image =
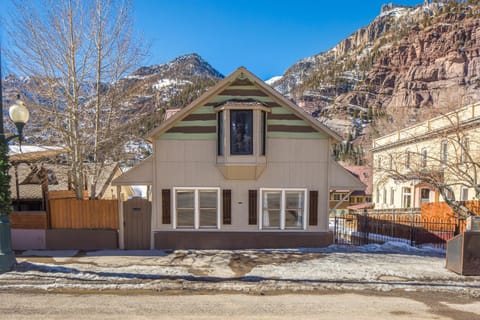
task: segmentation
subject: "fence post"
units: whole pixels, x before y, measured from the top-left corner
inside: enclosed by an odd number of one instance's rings
[[[390,235],[393,239],[394,237],[394,232],[395,216],[395,211],[392,207],[392,214],[390,224],[391,222],[391,235]]]
[[[414,223],[413,208],[409,209],[411,210],[410,219],[411,217],[410,230],[410,246],[413,246],[414,240]]]
[[[336,214],[334,212],[334,244],[338,244],[338,223],[337,219],[338,219]]]
[[[363,224],[363,236],[364,234],[363,240],[363,244],[368,244],[368,237],[369,229],[368,231],[369,225],[368,216],[368,212],[365,208],[364,210],[364,214],[363,215],[364,219]]]

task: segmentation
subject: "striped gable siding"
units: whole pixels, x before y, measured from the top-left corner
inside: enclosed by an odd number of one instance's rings
[[[200,106],[173,127],[159,137],[161,139],[188,140],[216,140],[216,114],[214,111],[213,106]]]
[[[213,107],[228,100],[245,100],[252,99],[263,103],[271,108],[271,113],[268,114],[267,123],[267,138],[287,138],[320,139],[327,137],[316,130],[303,120],[294,114],[287,108],[283,107],[276,102],[264,92],[247,79],[237,79],[229,86],[214,97],[204,105],[197,108],[190,114],[161,136],[160,139],[199,140],[216,140],[216,114]]]

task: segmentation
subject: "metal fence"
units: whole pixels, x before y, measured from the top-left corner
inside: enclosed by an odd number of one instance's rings
[[[334,233],[335,243],[339,244],[356,245],[362,245],[374,243],[381,244],[390,241],[403,242],[412,246],[428,246],[446,248],[446,242],[460,232],[464,231],[465,227],[465,220],[423,217],[414,213],[380,214],[364,213],[366,214],[354,214],[338,215],[331,218],[330,221],[331,228]]]

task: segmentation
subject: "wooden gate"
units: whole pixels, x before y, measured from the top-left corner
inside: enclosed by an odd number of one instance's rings
[[[124,203],[124,243],[125,249],[132,250],[150,249],[151,221],[151,202],[145,199],[139,198],[132,198]]]

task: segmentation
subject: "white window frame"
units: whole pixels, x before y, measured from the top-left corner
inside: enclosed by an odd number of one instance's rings
[[[427,163],[428,153],[427,148],[423,148],[421,151],[421,166],[422,168],[426,168],[427,167]]]
[[[461,187],[460,192],[460,201],[469,201],[469,188],[465,187]]]
[[[411,162],[410,164],[411,158],[411,153],[409,149],[406,149],[405,154],[405,169],[410,169],[410,168]]]
[[[445,141],[445,140],[441,142],[441,163],[445,165],[447,163],[448,157],[448,141]]]
[[[463,138],[461,148],[460,162],[461,164],[465,164],[467,161],[468,154],[470,151],[470,137],[467,136]]]
[[[220,188],[216,187],[173,187],[173,215],[172,220],[173,224],[173,229],[196,230],[209,230],[220,229],[221,223],[221,205]],[[199,191],[217,191],[217,223],[216,227],[212,228],[200,228],[200,203]],[[194,191],[194,228],[178,227],[177,224],[177,209],[176,207],[177,191]]]
[[[307,230],[307,214],[308,210],[307,193],[307,189],[301,188],[260,188],[260,194],[258,206],[260,215],[259,224],[259,229],[262,230]],[[285,201],[286,197],[285,196],[286,192],[304,192],[304,198],[303,219],[302,224],[304,225],[300,228],[291,228],[285,227],[285,211],[286,205]],[[270,192],[268,191],[281,192],[280,215],[280,229],[268,228],[263,229],[263,200],[264,192]]]
[[[403,187],[402,190],[402,208],[412,208],[412,188],[410,187]],[[409,196],[409,203],[407,204],[405,200],[407,196],[408,198]],[[406,191],[408,188],[408,192]]]

